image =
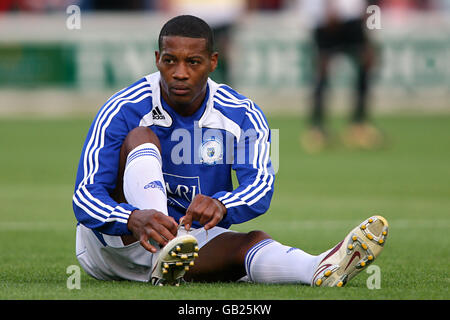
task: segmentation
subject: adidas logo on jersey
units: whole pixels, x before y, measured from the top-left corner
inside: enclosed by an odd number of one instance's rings
[[[162,113],[158,107],[157,107],[152,110],[152,116],[153,120],[165,120],[165,116]]]

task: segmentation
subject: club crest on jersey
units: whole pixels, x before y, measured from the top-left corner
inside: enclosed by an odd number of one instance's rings
[[[199,149],[199,158],[202,163],[208,165],[213,165],[219,163],[223,158],[223,146],[222,142],[218,139],[214,137],[204,140]]]

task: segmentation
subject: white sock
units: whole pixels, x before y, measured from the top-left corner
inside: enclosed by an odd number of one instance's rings
[[[160,153],[157,147],[151,143],[145,143],[137,147],[130,152],[127,158],[127,162],[124,170],[123,189],[125,197],[128,203],[141,209],[154,209],[166,214],[168,214],[167,207],[167,199],[164,179],[162,172],[162,162]]]
[[[247,252],[245,260],[245,265],[248,277],[250,281],[260,283],[301,283],[310,285],[315,271],[317,267],[327,252],[325,252],[317,256],[311,255],[297,248],[287,246],[283,245],[278,242],[271,239],[266,239],[256,244]]]

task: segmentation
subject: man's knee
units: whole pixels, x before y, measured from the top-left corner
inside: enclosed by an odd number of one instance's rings
[[[241,250],[238,254],[239,260],[243,258],[245,259],[245,257],[247,253],[253,246],[262,241],[266,239],[271,239],[270,235],[263,231],[257,230],[253,231],[252,231],[245,234],[243,244],[242,242]]]
[[[272,238],[266,232],[258,230],[257,230],[247,233],[246,235],[248,242],[248,243],[252,243],[253,245],[263,240]]]
[[[131,151],[142,144],[149,143],[155,144],[161,154],[161,147],[159,139],[155,133],[151,129],[147,127],[137,127],[129,132],[122,144],[120,151],[119,164],[119,168],[117,181],[116,188],[112,194],[113,199],[119,202],[126,202],[123,192],[123,177],[125,169],[127,158]]]
[[[131,151],[140,145],[147,143],[151,143],[157,146],[157,147],[161,153],[161,147],[159,139],[155,133],[151,129],[147,127],[140,126],[135,128],[129,132],[123,143],[122,148],[123,155],[126,157]]]

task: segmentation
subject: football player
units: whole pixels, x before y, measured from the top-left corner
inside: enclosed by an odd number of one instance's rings
[[[229,226],[250,220],[268,211],[274,188],[275,175],[269,155],[271,138],[269,126],[261,109],[252,101],[226,85],[216,83],[208,77],[217,65],[218,53],[214,51],[213,35],[209,26],[197,17],[184,15],[173,18],[164,25],[159,35],[159,49],[155,54],[156,65],[159,71],[144,77],[132,85],[114,94],[99,111],[90,128],[81,154],[73,199],[73,208],[78,222],[76,236],[76,253],[80,264],[87,273],[95,278],[106,280],[122,279],[151,282],[155,284],[178,284],[183,281],[251,281],[265,283],[300,283],[325,286],[342,286],[380,253],[387,234],[387,221],[378,215],[358,226],[337,246],[317,256],[281,244],[262,231],[242,233],[229,230]],[[231,170],[236,173],[239,185],[233,190]]]

